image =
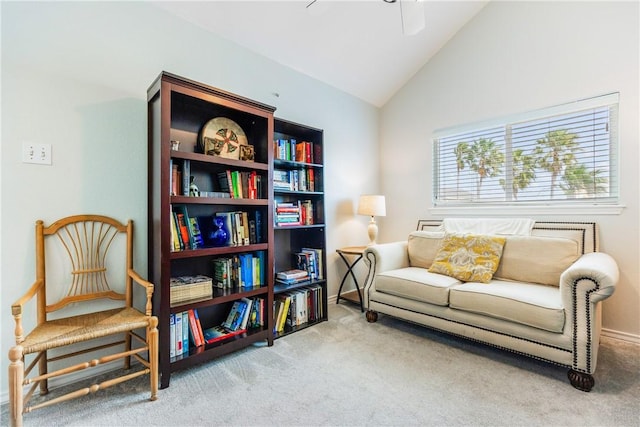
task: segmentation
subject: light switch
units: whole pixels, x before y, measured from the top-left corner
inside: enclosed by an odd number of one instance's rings
[[[23,143],[22,148],[22,159],[23,163],[29,163],[47,165],[52,165],[52,151],[51,144],[43,144],[27,143]]]

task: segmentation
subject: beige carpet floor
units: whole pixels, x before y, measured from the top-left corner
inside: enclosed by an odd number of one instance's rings
[[[25,426],[408,426],[640,426],[640,346],[603,337],[593,391],[587,394],[571,387],[566,377],[566,369],[435,332],[382,315],[376,324],[368,324],[356,306],[342,303],[330,306],[329,321],[277,340],[272,347],[254,346],[208,363],[172,374],[170,387],[160,391],[158,400],[150,403],[143,379],[138,380],[69,402],[25,414]],[[0,423],[7,425],[7,407],[2,406]]]

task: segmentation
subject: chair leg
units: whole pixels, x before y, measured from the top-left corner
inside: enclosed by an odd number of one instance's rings
[[[148,349],[150,366],[150,381],[151,395],[150,400],[154,401],[157,399],[158,383],[158,335],[159,335],[157,327],[158,322],[157,317],[152,317],[149,324],[149,328],[147,332]]]
[[[22,412],[23,414],[23,393],[22,391],[24,379],[24,373],[23,350],[22,346],[15,346],[10,349],[9,354],[10,363],[8,368],[9,390],[9,399],[10,425],[13,427],[21,427],[23,423]]]
[[[132,336],[131,332],[126,332],[125,335],[125,351],[130,351],[131,349]],[[125,370],[129,370],[131,366],[131,358],[132,357],[128,356],[124,358],[124,368]]]
[[[41,352],[40,356],[39,365],[39,372],[41,376],[48,373],[48,359],[47,350]],[[48,394],[48,379],[44,379],[39,382],[40,388],[40,395],[44,395]]]

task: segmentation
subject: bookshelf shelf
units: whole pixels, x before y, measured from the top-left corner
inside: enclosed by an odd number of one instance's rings
[[[276,281],[274,287],[274,308],[275,338],[279,338],[327,320],[326,249],[326,233],[324,207],[324,197],[323,130],[281,119],[274,118],[274,183],[272,184],[274,205],[274,264],[276,273],[293,269],[305,269],[309,271],[309,279],[295,284],[286,284]],[[278,305],[283,303],[286,308],[288,298],[289,310],[283,323],[278,321]],[[301,301],[305,312],[294,318],[294,312],[299,309]]]
[[[273,167],[272,137],[274,132],[274,108],[191,80],[163,72],[148,89],[148,183],[149,276],[155,285],[153,308],[159,319],[160,344],[159,349],[160,388],[169,387],[172,372],[219,357],[261,341],[271,346],[274,339],[273,327],[274,241],[271,179]],[[196,345],[183,333],[181,342],[178,331],[178,319],[190,329],[191,321],[186,314],[193,312],[204,329],[222,324],[228,316],[232,306],[240,300],[250,300],[254,309],[259,306],[261,322],[249,323],[246,332],[210,344]],[[227,132],[222,148],[227,144],[229,158],[218,155],[204,154],[202,146],[206,143],[213,145],[204,130],[210,120],[223,118],[238,126],[230,126],[224,131],[243,132],[253,152],[233,146],[234,138]],[[183,276],[188,277],[205,276],[211,279],[213,290],[205,297],[172,304],[170,279]],[[230,283],[225,290],[214,286],[219,280],[217,266],[228,261]],[[220,238],[241,243],[233,245],[218,245]],[[232,152],[236,151],[246,153],[242,160]],[[257,286],[238,286],[241,281]],[[240,260],[250,263],[237,268]],[[213,233],[224,227],[225,233]],[[228,221],[218,226],[218,219]],[[172,141],[180,142],[172,147]]]

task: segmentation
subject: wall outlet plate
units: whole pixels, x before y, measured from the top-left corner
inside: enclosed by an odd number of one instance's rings
[[[22,143],[22,159],[23,163],[29,163],[47,165],[52,165],[52,151],[51,144]]]

